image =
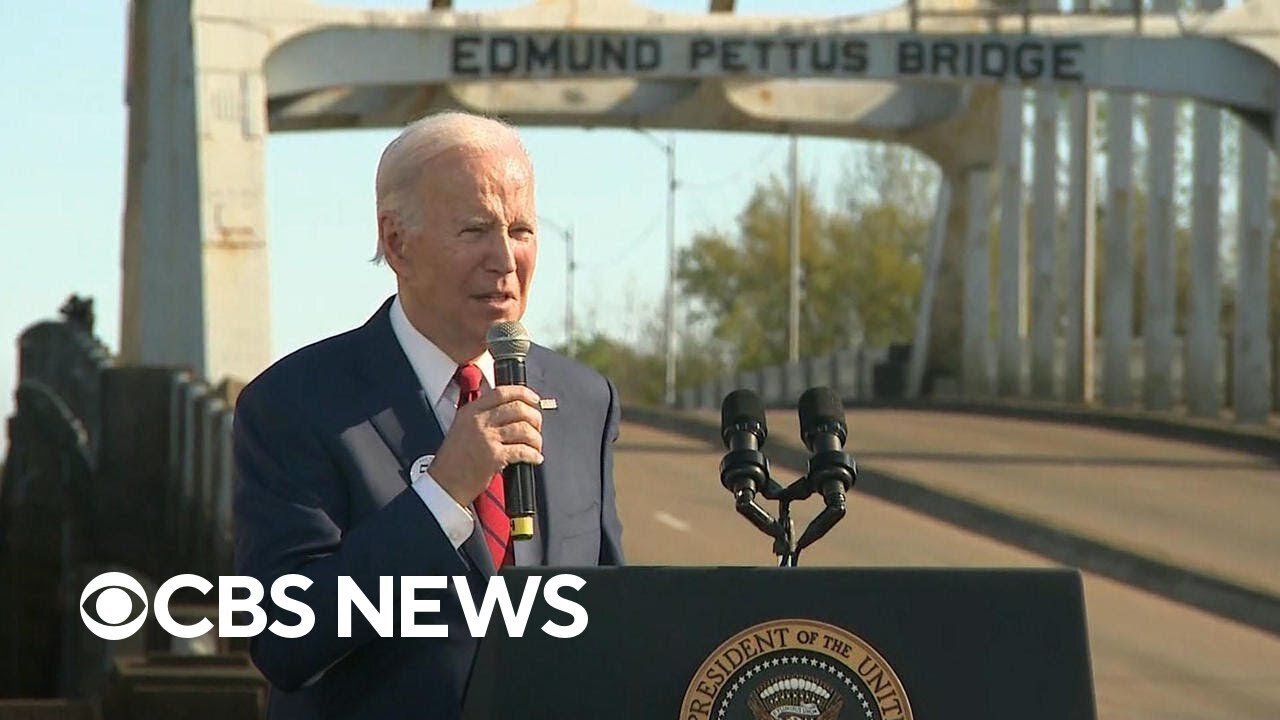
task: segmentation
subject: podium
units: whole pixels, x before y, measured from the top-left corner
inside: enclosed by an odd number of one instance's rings
[[[645,720],[897,720],[901,718],[1089,720],[1095,716],[1081,577],[1070,569],[884,569],[627,567],[623,568],[509,568],[502,571],[512,589],[522,588],[527,577],[570,572],[587,581],[581,591],[561,593],[587,609],[588,628],[574,639],[557,639],[538,630],[545,621],[567,625],[569,616],[539,602],[521,638],[508,637],[498,622],[480,644],[463,710],[466,719],[579,720],[610,718]]]

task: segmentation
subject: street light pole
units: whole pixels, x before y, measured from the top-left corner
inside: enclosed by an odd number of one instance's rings
[[[574,275],[576,268],[574,249],[574,230],[571,224],[564,234],[567,246],[566,259],[566,296],[565,321],[567,340],[567,354],[572,357],[576,354],[576,332],[574,320]]]
[[[800,292],[801,278],[800,253],[800,195],[798,161],[798,142],[796,134],[792,134],[790,140],[790,198],[789,221],[789,279],[788,302],[788,361],[795,364],[799,359]]]
[[[675,304],[676,269],[675,228],[675,200],[677,184],[675,173],[675,137],[670,137],[664,149],[667,157],[668,174],[667,229],[668,272],[666,293],[665,342],[666,363],[664,400],[667,407],[675,406],[676,369]]]
[[[572,223],[567,228],[543,216],[539,216],[540,222],[550,226],[555,230],[561,233],[566,243],[566,260],[565,321],[566,351],[569,356],[573,356],[576,351],[576,337],[574,317],[574,275],[576,268],[574,249],[574,231]]]
[[[677,188],[675,142],[673,135],[664,142],[647,130],[636,127],[636,131],[659,147],[666,155],[668,174],[667,220],[667,281],[664,305],[665,367],[664,394],[664,404],[669,407],[674,406],[676,401],[676,297],[675,197]]]

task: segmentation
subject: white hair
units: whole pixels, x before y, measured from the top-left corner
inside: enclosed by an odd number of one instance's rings
[[[425,116],[411,123],[384,149],[377,168],[375,184],[377,214],[379,218],[385,213],[394,214],[405,227],[417,229],[422,224],[420,190],[426,164],[433,158],[455,147],[463,147],[485,150],[514,144],[528,162],[528,153],[514,128],[497,119],[463,112],[451,111]],[[381,263],[384,255],[380,238],[372,262]]]

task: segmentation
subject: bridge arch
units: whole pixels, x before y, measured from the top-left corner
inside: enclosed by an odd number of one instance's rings
[[[266,133],[327,128],[397,126],[432,109],[459,107],[504,115],[516,124],[775,131],[911,143],[934,158],[955,186],[946,233],[962,238],[983,228],[965,217],[998,157],[1001,86],[1131,91],[1199,99],[1239,113],[1275,148],[1280,134],[1280,18],[1260,0],[1224,12],[1147,17],[1139,34],[1128,17],[1034,16],[1028,33],[1021,17],[935,17],[914,33],[905,7],[871,16],[828,19],[762,18],[719,13],[701,16],[656,13],[622,0],[594,5],[552,0],[504,12],[362,11],[280,0],[268,11],[233,0],[190,0],[186,3],[134,3],[129,71],[130,126],[124,248],[122,359],[127,362],[183,364],[209,376],[253,376],[269,359],[263,156]]]

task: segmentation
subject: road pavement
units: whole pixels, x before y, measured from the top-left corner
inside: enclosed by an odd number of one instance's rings
[[[919,411],[859,410],[850,412],[850,448],[862,466],[888,471],[985,504],[1274,593],[1280,593],[1280,467],[1248,454],[1076,425]],[[1085,592],[1099,718],[1280,718],[1280,638],[1086,572]],[[616,475],[628,562],[649,565],[773,565],[770,540],[733,512],[732,501],[717,480],[721,448],[628,421],[617,446]],[[1028,567],[1050,565],[1050,560],[855,491],[847,519],[801,557],[801,565],[862,566]],[[798,443],[794,413],[770,412],[771,443]],[[812,500],[795,510],[799,530],[818,507]],[[797,478],[802,469],[774,466],[775,477],[784,482]]]

